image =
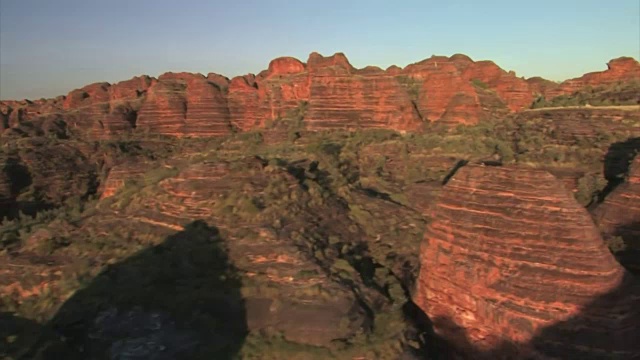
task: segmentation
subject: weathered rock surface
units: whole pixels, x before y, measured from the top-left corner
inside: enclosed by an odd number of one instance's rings
[[[636,257],[640,251],[640,156],[636,156],[630,167],[629,173],[624,182],[613,190],[593,212],[594,218],[602,233],[603,237],[609,239],[617,236],[621,237],[625,245],[627,252],[623,253],[621,263],[629,268],[640,270],[640,260]]]
[[[432,222],[428,225],[421,251],[421,269],[414,301],[432,318],[436,332],[475,358],[501,358],[549,358],[574,356],[584,358],[631,358],[640,355],[640,348],[636,339],[640,317],[636,304],[639,298],[638,287],[611,255],[586,211],[579,206],[559,182],[547,172],[520,168],[471,166],[462,167],[450,180],[430,213]]]
[[[231,82],[228,98],[231,117],[234,125],[244,131],[265,127],[267,123],[286,117],[290,117],[292,113],[308,102],[310,97],[309,75],[305,70],[305,65],[297,59],[287,57],[275,59],[271,62],[268,70],[258,76],[248,75],[234,78]]]
[[[243,131],[266,127],[270,124],[300,113],[304,106],[304,126],[310,131],[340,128],[386,128],[401,131],[419,131],[424,121],[440,121],[448,125],[473,124],[486,119],[529,108],[535,96],[540,95],[550,98],[584,88],[640,79],[640,66],[634,58],[620,58],[609,61],[609,70],[593,73],[558,84],[539,78],[524,79],[502,69],[490,61],[474,61],[465,55],[437,56],[409,65],[403,69],[392,66],[385,71],[372,65],[359,70],[352,66],[342,52],[326,57],[313,52],[305,63],[291,57],[283,57],[272,60],[267,69],[255,75],[238,76],[231,80],[217,74],[167,73],[156,79],[144,75],[112,85],[107,83],[95,83],[73,91],[65,97],[32,101],[0,101],[0,130],[5,130],[46,115],[60,114],[68,126],[88,133],[94,138],[109,138],[138,128],[142,131],[177,136],[216,136],[229,134],[233,128]],[[629,93],[618,96],[626,102],[634,96],[632,88]]]
[[[546,88],[542,93],[546,98],[550,99],[557,96],[573,93],[587,86],[595,87],[605,85],[621,82],[628,82],[636,80],[640,80],[640,63],[636,60],[630,57],[622,57],[610,60],[607,64],[607,70],[589,73],[577,78],[567,80],[554,87],[552,86]]]
[[[167,73],[160,76],[157,82],[149,88],[147,96],[139,112],[137,123],[142,131],[178,136],[211,136],[226,135],[230,133],[230,123],[229,112],[226,99],[221,88],[200,74],[180,73]]]
[[[108,83],[95,83],[73,91],[66,96],[62,105],[64,117],[71,127],[87,131],[92,138],[108,138],[114,135],[122,134],[130,131],[136,127],[137,113],[144,95],[153,82],[149,76],[140,76],[112,85]]]
[[[114,166],[110,169],[102,189],[101,198],[105,198],[113,196],[118,190],[125,186],[125,182],[128,180],[133,180],[145,173],[149,169],[142,163],[133,161]]]
[[[558,83],[545,79],[541,77],[532,77],[532,78],[525,79],[535,96],[543,96],[548,93],[552,89],[556,89],[559,85]]]
[[[462,76],[469,81],[480,81],[480,86],[488,88],[495,91],[511,111],[517,111],[525,109],[529,107],[533,99],[532,91],[525,80],[517,77],[513,71],[508,72],[500,68],[494,63],[490,61],[479,61],[466,68]]]
[[[403,131],[415,131],[421,127],[422,122],[408,95],[394,77],[381,70],[370,70],[359,73],[351,66],[344,55],[338,53],[326,59],[315,53],[310,56],[307,67],[311,77],[309,108],[305,118],[305,126],[312,130],[322,130],[340,128],[385,128]]]
[[[521,112],[513,115],[517,122],[526,122],[530,120],[542,119],[548,122],[554,135],[553,137],[555,141],[568,145],[573,145],[586,138],[594,139],[605,133],[627,132],[632,136],[640,136],[640,131],[637,127],[629,126],[629,123],[640,121],[640,111],[633,109],[629,110],[612,108],[584,107],[578,108],[534,109]]]
[[[418,107],[422,116],[431,121],[442,120],[451,124],[473,124],[490,117],[497,112],[505,112],[521,110],[530,106],[532,98],[532,93],[527,83],[510,72],[506,72],[490,61],[473,62],[468,56],[457,54],[450,57],[436,56],[408,66],[401,72],[406,76],[424,82],[421,86],[418,101]]]

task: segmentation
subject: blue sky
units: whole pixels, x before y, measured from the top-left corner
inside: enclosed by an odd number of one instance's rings
[[[156,76],[167,71],[216,72],[230,77],[265,69],[271,59],[280,56],[293,56],[305,61],[310,52],[317,51],[325,55],[343,51],[355,67],[376,65],[384,68],[392,64],[403,66],[431,56],[464,53],[476,60],[490,59],[507,70],[515,70],[518,76],[541,76],[556,81],[578,76],[585,72],[604,70],[609,59],[621,56],[640,58],[640,0],[564,0],[508,1],[418,0],[414,1],[340,0],[307,1],[303,0],[214,0],[207,1],[123,0],[0,0],[0,99],[53,97],[97,81],[117,82],[142,74]]]

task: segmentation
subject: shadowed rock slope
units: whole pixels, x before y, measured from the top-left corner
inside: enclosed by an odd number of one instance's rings
[[[640,156],[636,156],[630,167],[628,175],[622,184],[615,188],[593,212],[594,218],[600,229],[604,238],[609,240],[619,236],[619,244],[623,250],[619,256],[621,263],[635,272],[640,271],[640,261],[638,257],[640,253]]]
[[[128,347],[140,330],[149,342],[167,332],[203,344],[211,341],[179,330],[181,321],[214,322],[224,303],[213,309],[200,303],[220,299],[225,289],[199,282],[199,273],[209,276],[214,260],[180,246],[189,247],[190,223],[195,219],[216,225],[225,241],[229,261],[238,277],[237,287],[243,303],[241,319],[249,334],[241,352],[246,359],[316,358],[351,358],[360,356],[388,359],[397,358],[405,349],[408,326],[404,322],[402,307],[408,302],[407,290],[415,279],[417,256],[414,250],[418,245],[424,224],[418,213],[392,201],[371,197],[365,192],[345,187],[337,194],[334,185],[339,173],[330,174],[326,163],[303,160],[289,162],[241,156],[233,160],[173,159],[122,184],[118,180],[122,173],[134,174],[130,170],[112,171],[114,182],[106,188],[114,194],[99,201],[92,211],[52,222],[3,256],[2,307],[27,310],[21,303],[33,301],[43,306],[37,311],[43,319],[51,317],[64,301],[68,301],[57,313],[51,323],[63,337],[50,339],[54,346],[99,354],[107,349],[113,353]],[[130,336],[122,329],[132,318],[144,321],[156,314],[167,330],[132,329]],[[184,311],[202,308],[201,321],[185,315]],[[92,279],[92,286],[76,292],[87,279]],[[119,330],[101,330],[102,323],[114,325]],[[177,346],[173,340],[162,337],[169,349]],[[171,245],[162,245],[162,238],[168,238]],[[170,315],[173,306],[180,314]],[[178,291],[166,284],[176,284]]]
[[[628,277],[605,246],[587,212],[575,202],[559,182],[547,172],[523,168],[466,166],[453,175],[430,213],[433,220],[428,226],[421,249],[421,268],[414,300],[434,322],[435,332],[455,345],[461,353],[474,358],[606,358],[625,359],[640,356],[640,349],[636,338],[640,325],[640,313],[635,305],[640,298],[636,281]],[[615,292],[617,296],[606,297]]]

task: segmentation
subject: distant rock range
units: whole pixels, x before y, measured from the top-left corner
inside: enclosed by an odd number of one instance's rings
[[[437,122],[449,125],[474,124],[483,120],[527,109],[537,97],[551,98],[572,93],[583,88],[640,80],[640,63],[633,58],[623,57],[609,61],[608,70],[586,74],[559,84],[537,77],[526,79],[517,77],[514,72],[507,72],[491,61],[474,61],[465,55],[437,56],[401,68],[392,66],[385,70],[372,66],[356,70],[343,53],[337,53],[328,57],[313,52],[305,63],[290,57],[275,58],[264,71],[230,79],[218,74],[166,73],[156,78],[142,76],[114,84],[96,83],[71,91],[68,95],[50,99],[14,101],[0,101],[0,131],[19,136],[26,130],[19,125],[32,121],[41,132],[60,131],[61,126],[80,131],[95,139],[108,138],[134,130],[166,135],[200,137],[228,135],[232,132],[263,128],[279,119],[291,117],[293,113],[304,113],[304,127],[309,130],[375,128],[383,128],[401,131],[419,131],[425,123]]]

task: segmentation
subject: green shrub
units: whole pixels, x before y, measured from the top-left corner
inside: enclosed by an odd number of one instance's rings
[[[158,183],[162,180],[167,178],[177,176],[179,172],[178,168],[162,166],[164,167],[159,167],[148,171],[144,174],[143,178],[143,182],[145,186],[154,185]]]
[[[479,88],[484,89],[488,89],[488,85],[479,79],[472,79],[471,81],[473,85]]]
[[[396,77],[397,81],[405,88],[411,100],[416,101],[419,97],[422,86],[419,79],[415,79],[408,76],[402,75]]]
[[[607,182],[601,174],[597,175],[593,174],[587,174],[580,178],[578,182],[577,190],[574,195],[575,199],[583,206],[587,206],[592,203],[597,195],[602,191],[607,184]]]
[[[618,236],[615,236],[610,238],[606,240],[606,243],[608,247],[613,254],[623,251],[627,249],[627,246],[625,242],[622,237]]]

